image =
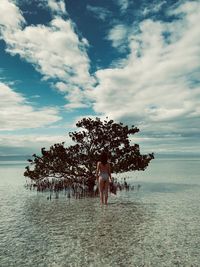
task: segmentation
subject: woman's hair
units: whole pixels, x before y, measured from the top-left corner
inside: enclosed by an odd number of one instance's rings
[[[105,151],[103,151],[100,156],[100,160],[103,165],[107,164],[108,159],[108,155],[107,154]]]

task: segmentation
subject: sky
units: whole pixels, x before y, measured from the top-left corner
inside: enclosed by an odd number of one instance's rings
[[[28,155],[39,152],[41,147],[48,147],[55,143],[65,141],[67,145],[72,144],[67,132],[77,130],[75,123],[83,117],[96,117],[113,119],[114,121],[137,126],[141,131],[130,138],[131,142],[139,144],[142,153],[195,155],[200,155],[200,29],[199,25],[200,9],[200,1],[145,0],[15,0],[0,0],[0,155]]]

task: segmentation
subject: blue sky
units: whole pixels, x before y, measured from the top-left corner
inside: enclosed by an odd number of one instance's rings
[[[180,1],[112,0],[108,1],[98,0],[57,0],[0,0],[0,155],[19,155],[39,152],[40,147],[50,145],[56,142],[65,141],[70,144],[67,132],[75,130],[75,122],[84,117],[107,117],[131,125],[135,125],[140,128],[140,133],[134,136],[132,142],[140,144],[141,152],[153,152],[163,154],[200,154],[200,87],[199,83],[200,71],[200,30],[199,26],[200,6],[200,1]]]

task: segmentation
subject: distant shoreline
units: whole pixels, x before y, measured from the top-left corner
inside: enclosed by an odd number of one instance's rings
[[[28,159],[32,157],[33,156],[27,155],[8,155],[6,156],[0,156],[0,161],[25,161],[25,163]]]
[[[155,154],[155,158],[154,161],[157,160],[176,160],[193,160],[199,160],[200,158],[200,154]],[[28,163],[28,159],[32,158],[32,156],[30,155],[6,155],[4,156],[0,156],[0,161],[23,161]]]

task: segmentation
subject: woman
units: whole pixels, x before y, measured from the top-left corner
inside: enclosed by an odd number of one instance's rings
[[[99,187],[100,198],[101,204],[106,204],[107,206],[108,194],[109,181],[111,181],[111,174],[110,165],[108,162],[108,158],[107,153],[103,152],[101,155],[100,160],[97,164],[96,177]]]

